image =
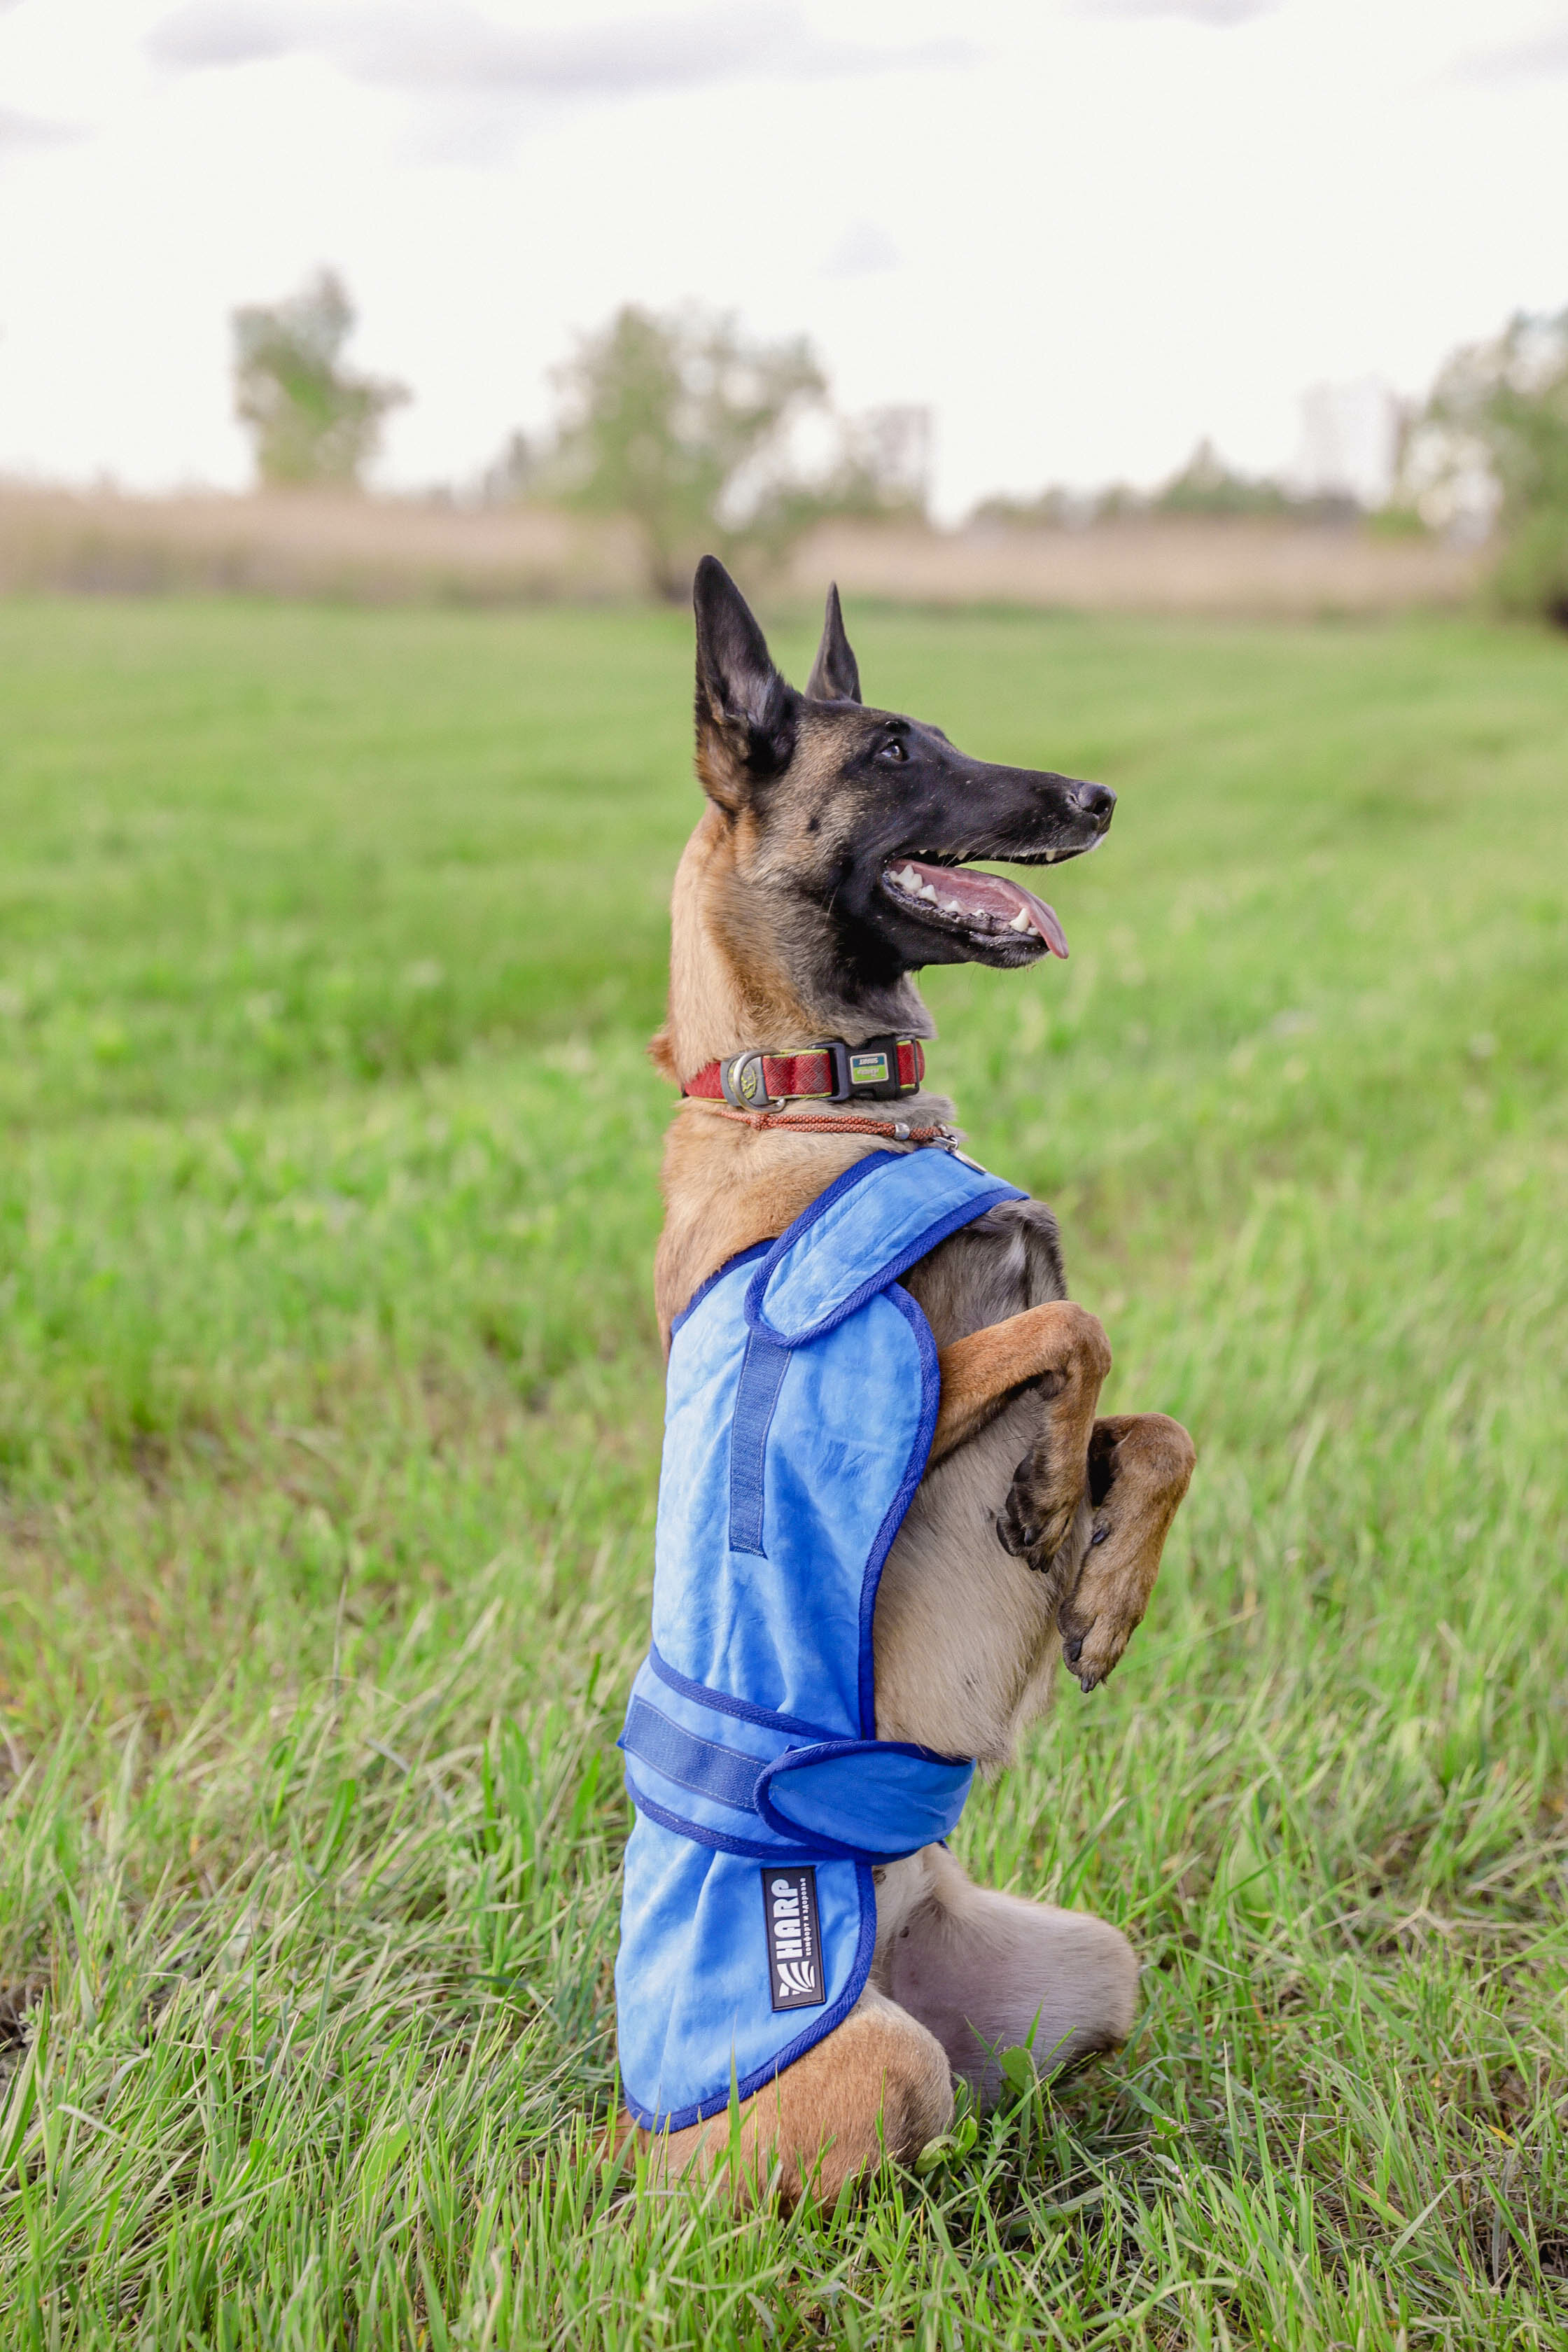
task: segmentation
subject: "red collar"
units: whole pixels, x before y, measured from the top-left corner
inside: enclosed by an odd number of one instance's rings
[[[812,1048],[791,1054],[773,1054],[760,1048],[710,1062],[682,1084],[683,1096],[724,1101],[739,1110],[762,1111],[803,1099],[831,1102],[898,1100],[919,1090],[924,1077],[925,1057],[919,1039],[885,1034],[852,1047],[841,1040],[828,1040]]]

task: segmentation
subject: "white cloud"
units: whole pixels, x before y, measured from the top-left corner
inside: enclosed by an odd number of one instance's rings
[[[1459,60],[1456,71],[1462,79],[1506,84],[1568,74],[1568,19],[1518,40],[1473,52]]]
[[[321,0],[192,0],[153,28],[147,47],[155,62],[179,70],[233,68],[299,55],[323,58],[355,80],[426,95],[460,93],[561,101],[603,100],[704,86],[760,73],[773,79],[817,79],[964,62],[974,54],[968,44],[947,39],[877,46],[828,38],[814,33],[798,5],[726,4],[615,21],[526,29],[448,0],[384,0],[383,5],[321,5]]]
[[[0,106],[0,154],[9,150],[45,147],[73,140],[83,135],[77,126],[51,121]]]
[[[289,5],[289,0],[192,0],[153,28],[147,44],[150,54],[161,64],[189,69],[237,66],[280,57],[310,42],[310,11],[302,5]]]
[[[1218,27],[1236,26],[1271,13],[1281,5],[1281,0],[1077,0],[1079,13],[1088,16],[1130,19],[1178,16]]]

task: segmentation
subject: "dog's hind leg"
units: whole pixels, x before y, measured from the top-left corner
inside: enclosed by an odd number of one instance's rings
[[[967,2080],[983,2101],[994,2102],[1003,2085],[1000,2053],[1020,2044],[1030,2047],[1037,2073],[1047,2076],[1122,2042],[1131,2030],[1136,2007],[1138,1964],[1127,1938],[1101,1919],[975,1886],[944,1847],[926,1849],[927,1891],[894,1935],[889,1952],[889,1979],[893,1998],[938,2038],[955,2074]]]
[[[830,2205],[847,2183],[875,2168],[884,2158],[907,2164],[952,2121],[953,2092],[948,2059],[942,2042],[913,2017],[869,1985],[852,2011],[828,2036],[741,2105],[739,2135],[732,2147],[731,2119],[724,2114],[674,2133],[639,2135],[659,2177],[708,2177],[728,2166],[731,2197],[747,2205],[773,2192],[789,2208],[804,2198]]]

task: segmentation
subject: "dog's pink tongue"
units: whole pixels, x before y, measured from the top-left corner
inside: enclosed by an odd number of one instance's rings
[[[999,876],[963,867],[950,868],[908,859],[890,870],[898,877],[910,867],[920,883],[934,889],[938,905],[950,911],[955,900],[962,912],[996,916],[1007,928],[1026,928],[1016,920],[1021,912],[1028,916],[1028,923],[1055,956],[1066,960],[1069,951],[1063,929],[1052,907],[1021,886]]]

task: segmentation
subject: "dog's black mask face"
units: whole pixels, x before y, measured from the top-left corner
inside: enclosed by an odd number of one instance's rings
[[[1053,910],[1017,883],[964,868],[975,857],[1035,865],[1070,859],[1096,847],[1109,825],[1116,796],[1109,788],[1058,774],[985,763],[957,751],[939,728],[861,704],[858,667],[844,631],[837,589],[830,590],[823,640],[804,697],[788,686],[773,666],[759,626],[724,568],[710,556],[696,572],[698,771],[710,797],[746,834],[744,866],[753,882],[826,918],[839,978],[877,988],[925,965],[971,961],[1009,969],[1068,950]]]

